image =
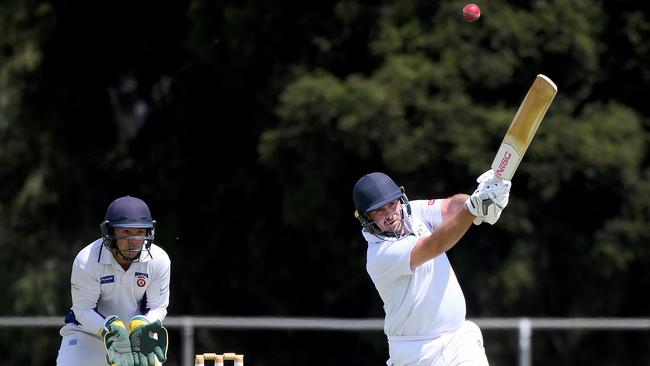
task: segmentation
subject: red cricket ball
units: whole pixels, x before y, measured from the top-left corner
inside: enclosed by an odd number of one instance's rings
[[[471,22],[478,20],[481,14],[480,8],[475,4],[472,3],[465,5],[463,9],[463,15],[466,21]]]

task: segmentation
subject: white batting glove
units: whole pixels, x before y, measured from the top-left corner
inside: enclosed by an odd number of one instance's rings
[[[478,179],[479,185],[476,191],[467,199],[465,203],[469,211],[476,216],[474,224],[478,225],[484,221],[492,225],[498,221],[502,211],[508,204],[511,181],[494,178],[493,173],[486,172]]]
[[[500,178],[495,176],[494,170],[493,169],[489,169],[479,176],[476,180],[477,183],[479,183],[477,190],[482,190],[486,185],[490,185],[504,181]]]
[[[495,183],[500,179],[496,178],[493,169],[489,169],[479,176],[475,181],[479,184],[477,188],[478,191],[482,190],[486,186]],[[482,217],[478,216],[473,221],[474,225],[480,225],[483,221]],[[472,212],[472,210],[469,211]]]

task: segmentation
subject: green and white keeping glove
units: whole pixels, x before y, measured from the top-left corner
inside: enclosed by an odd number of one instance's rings
[[[166,356],[168,345],[168,332],[158,319],[152,323],[144,316],[139,315],[131,318],[129,335],[131,343],[131,347],[135,360],[135,366],[155,366],[155,361],[156,357],[162,364],[167,360]]]
[[[98,331],[103,340],[107,354],[107,361],[110,366],[135,366],[135,362],[133,356],[131,344],[128,333],[122,320],[121,321],[117,315],[111,315],[105,319],[104,327]]]

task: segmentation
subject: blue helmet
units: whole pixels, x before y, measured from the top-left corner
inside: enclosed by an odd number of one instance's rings
[[[104,220],[100,225],[104,245],[113,252],[117,251],[125,259],[132,261],[136,261],[140,258],[141,250],[137,250],[137,253],[133,256],[125,256],[122,252],[117,250],[116,239],[129,239],[144,240],[144,244],[143,248],[149,252],[150,245],[154,242],[155,232],[155,220],[153,220],[148,206],[144,201],[138,198],[130,196],[124,196],[113,201],[108,207],[106,211]],[[130,237],[119,238],[114,235],[114,228],[138,228],[147,229],[147,236],[134,238]]]
[[[384,173],[378,172],[363,175],[356,183],[353,190],[353,199],[355,206],[355,215],[365,229],[366,228],[371,234],[380,234],[398,237],[404,236],[397,233],[387,233],[382,231],[378,224],[372,221],[367,214],[380,208],[396,200],[400,199],[402,206],[402,220],[403,222],[410,217],[410,206],[403,187],[398,187],[392,179]]]
[[[353,198],[356,210],[360,213],[364,214],[376,210],[389,203],[401,197],[402,191],[389,176],[383,173],[376,172],[362,176],[355,185],[353,191]]]

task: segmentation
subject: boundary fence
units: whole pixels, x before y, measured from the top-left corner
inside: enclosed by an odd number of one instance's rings
[[[287,330],[326,331],[338,331],[357,332],[364,331],[383,332],[383,319],[319,318],[273,317],[228,317],[170,316],[165,319],[164,325],[171,329],[179,329],[182,340],[181,351],[182,357],[181,366],[192,366],[194,359],[194,333],[196,328],[230,329]],[[533,318],[521,317],[517,318],[469,318],[484,330],[516,330],[518,334],[518,366],[532,366],[532,335],[535,330],[601,330],[650,331],[650,318]],[[31,317],[0,317],[0,328],[15,327],[21,328],[44,327],[61,327],[63,317],[47,317],[33,316]]]

